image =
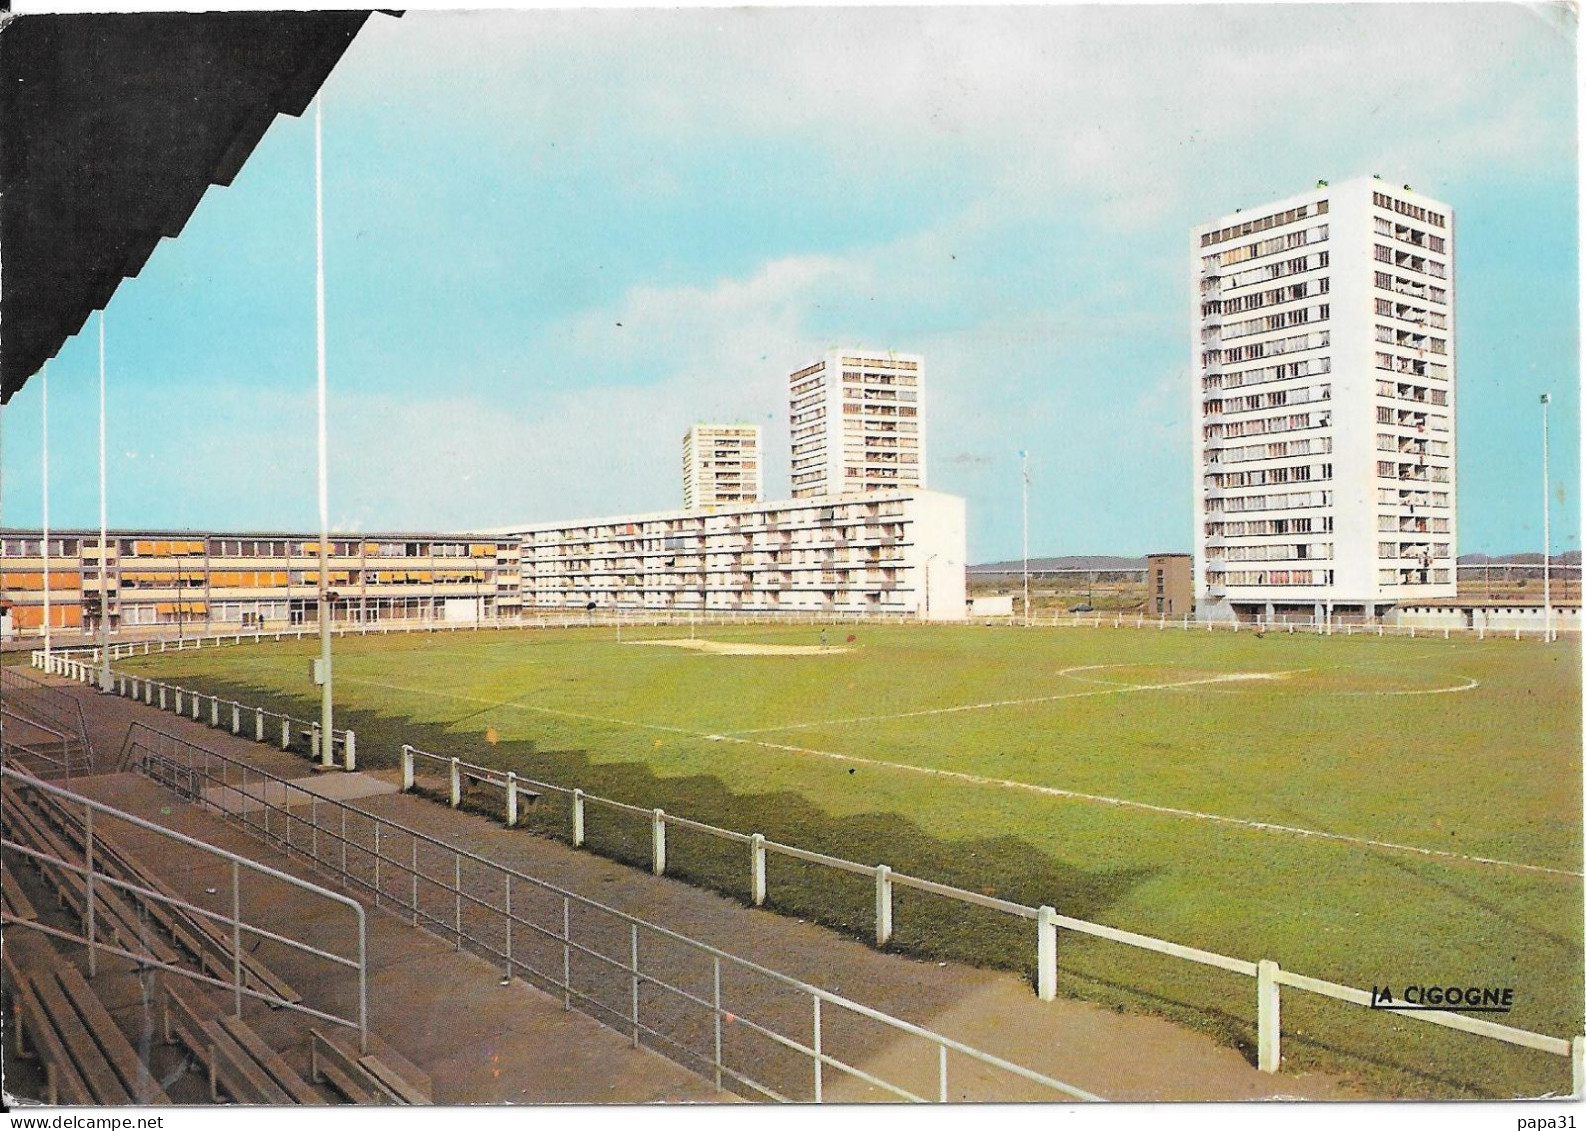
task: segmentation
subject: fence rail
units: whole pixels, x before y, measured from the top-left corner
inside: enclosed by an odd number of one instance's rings
[[[232,991],[235,1015],[241,1018],[244,997],[262,1000],[274,1008],[290,1009],[358,1032],[361,1052],[368,1053],[368,956],[365,913],[358,901],[47,782],[7,766],[0,766],[0,777],[18,787],[50,795],[63,805],[83,807],[84,851],[82,863],[56,857],[0,834],[0,844],[5,850],[85,877],[85,937],[34,921],[4,916],[11,927],[34,929],[61,940],[87,945],[89,976],[94,976],[100,952],[133,959],[144,965]],[[107,887],[133,894],[139,901],[155,901],[217,923],[229,929],[233,978],[228,982],[115,945],[96,933],[95,887]],[[97,865],[94,814],[144,830],[229,864],[230,911],[217,911],[109,874]],[[272,941],[357,973],[357,1016],[346,1017],[294,1001],[266,987],[258,989],[245,985],[244,936]],[[341,955],[271,931],[244,918],[242,877],[245,872],[344,906],[354,914],[356,929],[356,956]]]
[[[1037,995],[1051,1001],[1057,992],[1059,928],[1257,979],[1258,1068],[1276,1073],[1280,1060],[1280,985],[1368,1008],[1373,1004],[1367,991],[1282,970],[1276,962],[1247,960],[1059,914],[1050,906],[1032,907],[895,871],[885,864],[866,864],[770,840],[759,833],[743,833],[551,783],[464,762],[404,744],[401,753],[403,791],[414,790],[418,764],[438,764],[445,767],[450,785],[450,805],[460,805],[462,781],[500,785],[508,791],[509,824],[517,824],[516,792],[535,791],[562,795],[572,800],[571,840],[575,847],[585,847],[587,814],[591,805],[651,819],[651,868],[658,876],[666,870],[666,827],[674,825],[752,847],[748,863],[753,903],[761,906],[767,898],[765,855],[773,853],[855,874],[873,876],[876,887],[875,942],[884,947],[893,933],[893,887],[903,886],[1036,922]],[[1424,1023],[1494,1039],[1571,1059],[1574,1094],[1581,1095],[1586,1063],[1586,1037],[1564,1039],[1444,1011],[1381,1010],[1396,1013]]]
[[[1326,635],[1459,639],[1545,639],[1549,631],[1542,625],[1401,625],[1334,616],[1331,620],[1308,617],[1217,622],[1149,615],[1143,612],[1041,613],[1002,615],[970,614],[960,621],[926,621],[909,614],[873,613],[823,616],[800,613],[741,613],[723,612],[687,614],[635,609],[630,612],[583,614],[549,612],[539,615],[454,622],[415,620],[332,625],[332,637],[363,637],[396,634],[601,627],[614,628],[691,628],[809,625],[876,625],[927,624],[935,626],[1016,624],[1029,627],[1134,629],[1189,632],[1249,632]],[[157,636],[111,643],[111,659],[220,646],[319,638],[313,626],[268,630],[211,632],[172,639]],[[99,664],[100,644],[86,643],[31,650],[32,667],[43,669],[53,656]],[[1584,626],[1555,607],[1551,635],[1580,635]]]
[[[17,666],[0,666],[0,695],[14,714],[44,730],[60,735],[63,740],[79,747],[83,760],[92,766],[94,750],[81,706],[77,699],[52,686],[27,675]]]
[[[51,780],[70,778],[92,772],[92,766],[71,737],[61,733],[48,725],[17,714],[7,705],[0,707],[0,749],[7,758],[18,758],[24,761],[34,776]],[[19,738],[17,733],[29,731],[43,737],[28,741],[25,737]],[[79,755],[74,757],[74,748]]]
[[[1543,626],[1500,627],[1489,625],[1465,626],[1445,626],[1405,625],[1334,620],[1330,623],[1313,619],[1236,621],[1197,621],[1188,617],[1170,618],[1134,613],[1033,614],[1028,620],[1014,613],[1010,622],[1031,627],[1136,629],[1157,631],[1296,634],[1330,636],[1398,637],[1412,639],[1544,639],[1548,633]],[[1551,632],[1554,639],[1563,634],[1581,634],[1582,626],[1578,623],[1565,623],[1556,610]],[[970,616],[969,621],[1010,623],[1009,616],[993,617]]]
[[[281,750],[305,752],[312,761],[321,759],[322,731],[320,721],[301,718],[174,684],[112,670],[111,692],[173,713],[263,743],[278,744]],[[44,670],[92,686],[97,686],[102,671],[95,662],[53,652],[44,665]],[[348,771],[356,770],[357,763],[355,730],[332,728],[331,758]]]
[[[1057,996],[1057,930],[1065,929],[1257,979],[1258,1066],[1271,1073],[1279,1067],[1279,986],[1369,1007],[1369,993],[1355,988],[1290,973],[1269,960],[1249,961],[1057,914],[1051,907],[1029,907],[895,871],[885,864],[865,864],[773,841],[758,833],[742,833],[625,802],[404,746],[403,751],[403,789],[412,789],[415,759],[438,763],[448,770],[452,806],[459,805],[463,780],[502,788],[508,824],[517,824],[520,798],[537,790],[569,797],[572,809],[572,844],[584,847],[588,805],[646,817],[651,821],[651,869],[659,875],[666,872],[666,829],[673,825],[750,846],[750,887],[753,903],[763,905],[767,898],[766,855],[775,854],[874,878],[876,890],[876,942],[884,946],[892,935],[892,888],[899,885],[1036,921],[1037,992],[1044,1001]],[[1319,634],[1423,636],[1510,636],[1510,631],[1375,625],[1218,624],[1122,616],[1061,619],[1055,614],[1040,624],[1192,631],[1309,631]],[[1586,1037],[1565,1039],[1473,1019],[1445,1011],[1414,1011],[1402,1014],[1427,1024],[1458,1030],[1570,1058],[1575,1096],[1586,1095]],[[63,652],[33,654],[35,666],[69,665],[55,670],[91,681],[91,665]],[[161,688],[161,709],[166,708],[164,688],[192,697],[196,692],[126,675],[134,698],[141,686],[145,702],[152,702],[150,688]],[[533,627],[529,622],[459,622],[446,628]],[[263,641],[292,633],[227,634],[215,641]],[[127,655],[164,649],[164,642],[113,645]],[[199,695],[211,701],[212,725],[218,726],[218,704],[232,702]],[[646,624],[678,623],[676,617],[646,617]],[[1543,629],[1515,629],[1512,636],[1543,635]],[[350,769],[355,738],[347,731]],[[564,618],[562,623],[583,625],[583,618]],[[309,734],[317,735],[317,724],[305,723]],[[722,623],[748,623],[724,617]],[[97,654],[97,647],[75,651]],[[262,717],[272,713],[249,707]]]
[[[124,746],[128,766],[160,780],[179,767],[189,796],[294,854],[421,928],[501,963],[507,977],[526,977],[597,1019],[685,1064],[766,1099],[827,1099],[826,1070],[834,1070],[888,1096],[915,1101],[950,1098],[949,1053],[1070,1099],[1095,1100],[1100,1096],[540,880],[357,807],[319,797],[290,782],[174,735],[134,722]],[[903,1082],[852,1063],[873,1049],[880,1036],[916,1039],[930,1056],[905,1068]]]

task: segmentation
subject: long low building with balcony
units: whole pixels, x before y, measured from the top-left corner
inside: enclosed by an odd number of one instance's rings
[[[299,534],[113,531],[102,548],[98,530],[51,531],[46,560],[41,531],[8,530],[0,534],[0,633],[42,633],[47,620],[52,632],[93,632],[106,610],[112,629],[160,628],[195,631],[273,629],[317,622],[319,606],[319,539]],[[484,535],[402,533],[331,538],[329,576],[331,620],[368,624],[392,620],[475,620],[517,615],[520,608],[519,541]]]
[[[524,609],[634,610],[811,614],[895,614],[935,620],[956,620],[965,617],[965,506],[963,498],[919,489],[832,498],[810,498],[722,507],[709,514],[681,511],[527,525],[509,529],[521,539],[522,601]]]

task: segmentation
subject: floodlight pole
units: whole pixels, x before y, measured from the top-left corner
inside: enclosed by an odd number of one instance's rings
[[[1029,515],[1028,511],[1029,487],[1028,454],[1027,450],[1021,450],[1019,454],[1021,461],[1022,491],[1023,569],[1023,606],[1024,622],[1027,627],[1030,623],[1029,537]]]
[[[112,683],[109,638],[109,584],[107,556],[108,541],[106,415],[105,314],[101,308],[99,321],[99,436],[100,517],[101,521],[99,561],[99,608],[101,649],[100,690],[107,693],[111,690]]]
[[[320,522],[319,555],[319,619],[321,683],[321,766],[328,768],[333,765],[333,724],[329,584],[326,395],[326,367],[322,188],[323,176],[322,143],[322,96],[316,96],[314,106],[316,285],[318,498]]]
[[[47,365],[40,370],[42,426],[42,497],[41,548],[43,564],[43,636],[46,671],[51,651],[51,639],[50,624],[51,618],[49,532],[49,483]]]
[[[1542,467],[1543,471],[1542,492],[1543,514],[1543,570],[1544,592],[1544,641],[1553,641],[1553,622],[1550,589],[1550,552],[1549,441],[1548,410],[1550,402],[1550,394],[1544,392],[1540,397],[1542,413]]]

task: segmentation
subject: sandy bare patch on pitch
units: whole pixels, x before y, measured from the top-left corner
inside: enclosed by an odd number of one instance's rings
[[[819,645],[788,645],[721,642],[699,639],[663,639],[657,640],[629,641],[633,644],[675,647],[713,654],[755,656],[837,654],[852,651],[849,647],[823,647]]]

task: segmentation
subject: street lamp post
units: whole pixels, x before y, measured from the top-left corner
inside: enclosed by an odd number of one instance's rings
[[[1023,559],[1022,566],[1024,623],[1027,627],[1030,623],[1029,537],[1029,515],[1028,511],[1029,487],[1028,451],[1021,448],[1019,455],[1021,462],[1022,496],[1022,524],[1023,538],[1022,543]]]
[[[51,621],[52,617],[50,551],[49,478],[49,431],[47,365],[40,372],[42,429],[42,501],[42,535],[40,548],[42,553],[43,571],[43,639],[45,660],[47,666],[51,652]]]
[[[320,518],[318,607],[319,617],[321,696],[321,767],[333,767],[333,725],[328,520],[326,395],[326,368],[322,184],[323,180],[321,96],[315,98],[314,138],[315,172],[316,326],[317,350],[317,413],[318,501]]]
[[[107,495],[105,341],[104,311],[100,310],[99,321],[99,463],[100,495],[99,606],[101,660],[99,682],[101,692],[109,693],[112,686],[109,627],[109,579],[107,553],[108,538]]]
[[[1550,588],[1550,548],[1549,451],[1548,409],[1550,404],[1550,394],[1544,392],[1540,397],[1542,413],[1542,463],[1543,541],[1544,621],[1544,641],[1553,641],[1553,623]]]

